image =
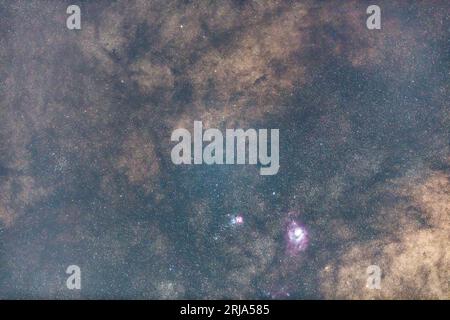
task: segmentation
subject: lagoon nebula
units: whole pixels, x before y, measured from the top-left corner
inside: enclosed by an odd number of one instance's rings
[[[0,1],[0,298],[78,299],[82,298],[183,299],[450,299],[450,2],[445,0],[413,1],[287,1],[275,0],[176,1],[166,0],[94,1]],[[171,160],[171,133],[178,128],[192,128],[194,121],[201,121],[206,128],[279,129],[279,171],[273,175],[260,175],[259,165],[175,165]],[[78,5],[81,11],[81,30],[67,29],[67,6]],[[381,7],[381,29],[369,30],[366,24],[368,5]],[[81,289],[68,288],[66,269],[75,264],[81,271]],[[380,288],[367,287],[368,266],[380,267]]]

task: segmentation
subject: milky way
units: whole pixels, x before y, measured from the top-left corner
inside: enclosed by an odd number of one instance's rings
[[[1,1],[0,7],[0,298],[138,298],[171,299],[194,298],[355,299],[450,298],[450,80],[450,3],[446,1],[375,1],[382,11],[382,30],[367,30],[367,1],[78,1],[82,13],[82,30],[66,29],[66,8],[77,1],[17,1]],[[204,128],[276,128],[280,130],[280,169],[275,176],[260,176],[258,166],[218,165],[175,166],[171,161],[171,133],[177,128],[191,128],[194,121],[202,121]],[[366,287],[367,267],[377,265],[382,270],[381,289],[371,290]],[[71,264],[81,268],[81,290],[68,290],[66,269]]]

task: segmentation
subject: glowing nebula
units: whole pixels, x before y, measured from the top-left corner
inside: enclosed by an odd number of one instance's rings
[[[242,215],[236,215],[238,216],[233,216],[231,219],[231,224],[234,225],[239,225],[243,224],[244,220]]]
[[[288,224],[286,233],[287,243],[287,250],[289,254],[294,255],[306,249],[308,242],[308,235],[307,230],[296,221],[292,221]]]
[[[126,1],[0,1],[0,299],[207,299],[409,299],[450,299],[450,139],[450,63],[450,1],[372,1],[381,7],[381,30],[368,30],[368,1]],[[245,138],[244,152],[250,149],[256,129],[257,165],[238,165],[238,136]],[[68,30],[66,23],[69,2],[81,5],[81,30]],[[371,290],[365,286],[372,265],[380,265],[382,290]],[[187,163],[203,162],[197,165],[176,165],[171,161],[173,148],[184,141]],[[70,265],[80,266],[82,290],[67,290],[76,274],[65,274]],[[279,151],[280,169],[276,175],[261,177],[261,169],[276,168],[271,147]],[[187,128],[179,141],[171,141],[172,132]],[[250,153],[245,152],[244,163],[254,162]],[[272,139],[272,129],[279,129],[279,139]],[[258,136],[268,129],[262,144]]]

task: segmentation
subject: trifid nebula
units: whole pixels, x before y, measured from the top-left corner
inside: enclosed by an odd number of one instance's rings
[[[0,299],[121,299],[346,300],[450,299],[450,2],[446,0],[406,1],[183,0],[128,0],[110,1],[0,0]]]

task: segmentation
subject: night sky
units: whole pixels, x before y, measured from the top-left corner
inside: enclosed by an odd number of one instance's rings
[[[0,298],[259,299],[412,299],[450,299],[450,1],[411,1],[192,1],[146,0],[120,1],[32,1],[0,0]],[[204,128],[278,128],[280,132],[280,170],[275,176],[261,176],[257,165],[174,165],[171,160],[171,134],[177,127],[192,130],[194,121],[203,121]],[[373,3],[381,6],[382,30],[368,30],[366,8]],[[366,288],[366,267],[377,264],[382,271],[381,290]],[[78,264],[82,274],[82,290],[68,290],[66,267]],[[66,8],[71,4],[80,5],[82,30],[68,30]]]

